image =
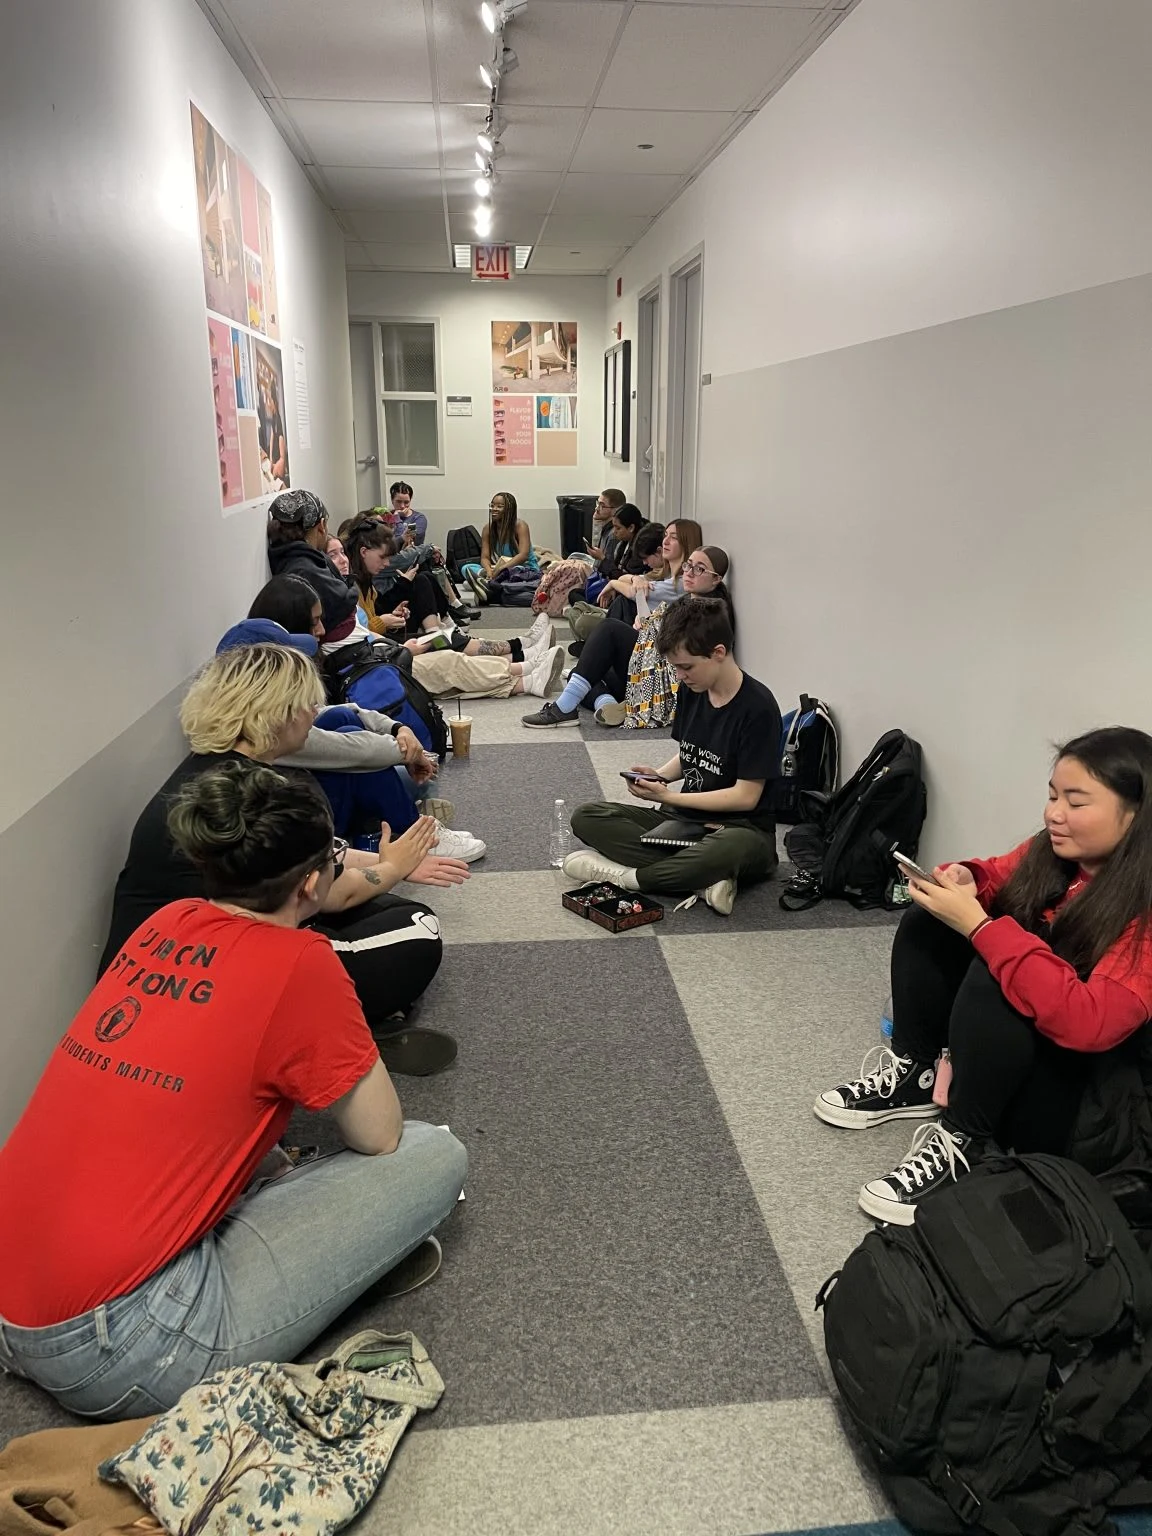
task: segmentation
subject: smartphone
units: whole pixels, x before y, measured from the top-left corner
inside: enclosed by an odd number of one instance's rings
[[[934,875],[924,869],[910,858],[898,850],[893,849],[892,856],[905,875],[911,875],[924,883],[938,886],[941,884]]]
[[[667,784],[671,782],[657,774],[642,774],[632,771],[622,771],[620,776],[633,783],[654,782],[663,784]]]

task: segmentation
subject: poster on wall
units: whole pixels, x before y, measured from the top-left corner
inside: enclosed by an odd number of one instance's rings
[[[575,466],[577,462],[577,326],[575,322],[522,320],[491,322],[494,464],[515,466],[542,465]],[[515,451],[508,429],[515,427]]]
[[[246,162],[218,133],[194,104],[190,104],[202,265],[205,294],[222,508],[231,509],[263,498],[291,485],[271,197]]]

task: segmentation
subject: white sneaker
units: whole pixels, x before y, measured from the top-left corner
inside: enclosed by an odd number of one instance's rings
[[[583,883],[598,881],[611,883],[626,889],[636,889],[635,871],[605,858],[593,850],[581,849],[568,855],[564,860],[562,868],[565,875]]]
[[[725,917],[732,914],[737,888],[735,879],[726,878],[718,881],[698,893],[709,907]]]
[[[486,844],[467,831],[451,828],[441,825],[435,845],[436,854],[441,857],[456,859],[471,864],[484,857],[487,851]]]
[[[556,644],[555,631],[553,625],[549,624],[539,632],[531,631],[524,637],[522,643],[525,656],[550,649]]]
[[[548,613],[543,611],[534,621],[524,638],[523,642],[526,648],[530,647],[535,648],[540,644],[542,636],[549,636],[548,645],[554,644],[554,632]]]
[[[555,646],[550,649],[532,652],[525,660],[522,681],[523,693],[544,698],[557,690],[565,653],[562,647]]]

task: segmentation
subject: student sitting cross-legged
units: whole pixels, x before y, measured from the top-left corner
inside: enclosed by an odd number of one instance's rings
[[[167,813],[171,836],[203,880],[204,898],[179,900],[160,909],[132,933],[62,1037],[26,1110],[0,1153],[0,1221],[26,1257],[0,1266],[0,1367],[37,1382],[73,1413],[109,1421],[160,1412],[214,1371],[256,1361],[293,1359],[365,1290],[414,1255],[385,1285],[395,1295],[436,1273],[440,1247],[428,1237],[454,1208],[466,1171],[466,1151],[446,1129],[406,1120],[350,980],[324,934],[300,925],[319,911],[340,873],[341,856],[325,799],[311,783],[257,763],[229,761],[184,783]],[[276,1145],[297,1105],[331,1112],[347,1149],[295,1169]],[[96,1166],[107,1198],[96,1199],[83,1169]]]
[[[775,697],[766,686],[741,670],[733,654],[733,635],[728,606],[722,599],[708,597],[671,605],[662,621],[658,645],[680,679],[673,733],[678,753],[659,768],[638,766],[627,788],[638,804],[592,803],[578,808],[571,819],[574,832],[596,852],[575,852],[564,863],[565,874],[584,881],[601,880],[657,895],[694,893],[723,915],[731,914],[738,882],[770,877],[778,862],[774,817],[769,805],[770,786],[779,775],[781,720]],[[698,840],[684,847],[642,841],[668,819],[709,829]]]
[[[934,882],[910,881],[913,903],[896,932],[891,961],[894,1012],[892,1048],[877,1047],[864,1062],[860,1077],[821,1092],[814,1105],[816,1116],[837,1128],[864,1129],[898,1119],[923,1121],[906,1158],[891,1173],[863,1185],[858,1203],[871,1217],[911,1225],[920,1202],[968,1171],[975,1159],[996,1148],[1067,1155],[1082,1098],[1096,1062],[1136,1033],[1152,1016],[1152,737],[1136,729],[1117,727],[1091,731],[1061,748],[1052,771],[1043,830],[1008,854],[947,865],[934,870]],[[1116,1102],[1120,1142],[1136,1136],[1128,1105]],[[950,1081],[937,1085],[937,1071],[947,1049]]]

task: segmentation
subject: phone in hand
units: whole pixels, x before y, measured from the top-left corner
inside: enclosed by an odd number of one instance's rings
[[[903,873],[914,877],[925,884],[940,886],[941,882],[932,874],[924,869],[909,857],[898,850],[893,849],[892,856]]]
[[[620,776],[633,783],[653,782],[667,784],[672,782],[657,774],[644,774],[633,771],[622,771]]]

